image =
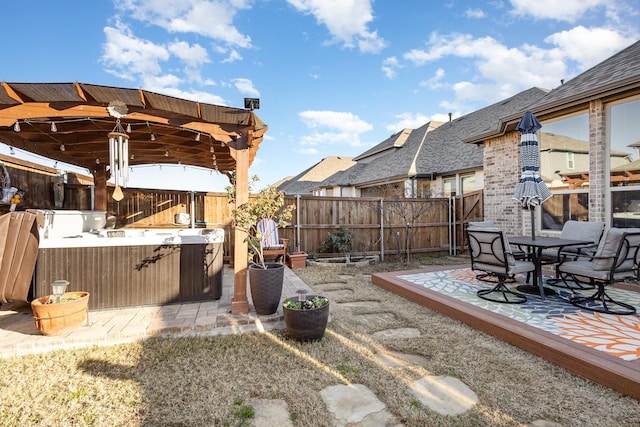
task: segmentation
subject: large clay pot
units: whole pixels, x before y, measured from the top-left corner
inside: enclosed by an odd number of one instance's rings
[[[71,331],[76,328],[87,318],[89,294],[88,292],[67,292],[61,298],[79,297],[71,301],[51,304],[46,303],[52,296],[47,296],[36,299],[31,302],[32,311],[34,316],[36,328],[44,335],[60,335]]]
[[[312,309],[294,310],[283,306],[284,318],[288,336],[298,341],[311,341],[320,340],[324,334],[328,320],[330,302],[324,306]],[[286,300],[297,301],[297,297],[293,297]],[[307,295],[307,299],[312,299],[315,295]]]
[[[274,314],[277,310],[279,306],[282,292],[284,275],[284,265],[277,263],[268,263],[265,270],[260,265],[254,264],[249,264],[249,273],[251,296],[256,313],[260,315],[267,315]]]

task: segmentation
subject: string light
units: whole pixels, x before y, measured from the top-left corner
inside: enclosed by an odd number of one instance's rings
[[[195,141],[199,142],[200,140],[200,133],[197,133],[195,139]]]
[[[51,122],[51,132],[57,132],[57,127],[55,122]]]
[[[16,121],[15,125],[14,123],[14,128],[13,128],[15,132],[20,132],[21,130],[20,126],[19,121]]]
[[[63,152],[66,150],[64,144],[62,144],[64,143],[60,144],[60,151],[64,151]]]
[[[151,133],[150,138],[151,141],[155,141],[156,139],[156,135],[153,133]]]
[[[126,130],[127,133],[131,133],[132,132],[131,128],[131,124],[129,123],[127,123]]]

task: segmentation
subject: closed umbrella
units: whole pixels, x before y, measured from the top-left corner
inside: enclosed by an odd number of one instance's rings
[[[535,133],[542,127],[532,112],[527,111],[523,116],[516,128],[521,134],[520,154],[522,174],[513,197],[514,199],[519,200],[524,209],[529,209],[531,212],[531,219],[532,239],[535,239],[535,231],[534,214],[536,206],[541,204],[553,195],[540,177],[540,155],[538,141]]]

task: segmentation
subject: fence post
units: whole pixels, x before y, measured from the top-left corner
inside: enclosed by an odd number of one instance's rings
[[[296,198],[296,232],[297,236],[296,251],[299,252],[301,251],[300,243],[301,235],[300,212],[300,201],[301,195],[297,193]]]
[[[456,213],[456,209],[455,196],[450,196],[449,199],[449,255],[457,255],[457,240]]]
[[[384,261],[384,211],[383,213],[384,205],[384,198],[381,198],[380,201],[380,261]]]

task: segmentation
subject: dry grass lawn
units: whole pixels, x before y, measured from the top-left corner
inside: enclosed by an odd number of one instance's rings
[[[372,285],[368,274],[375,270],[407,268],[382,263],[365,268],[309,267],[295,272],[318,293],[332,294],[332,319],[324,339],[314,343],[298,343],[286,339],[283,332],[202,338],[154,339],[133,344],[72,350],[0,360],[0,426],[141,426],[250,426],[253,410],[251,398],[282,399],[287,402],[294,426],[330,426],[319,391],[329,385],[356,383],[367,385],[404,426],[518,426],[543,418],[567,426],[637,426],[640,419],[640,405],[638,401],[586,380],[459,322],[443,316]],[[411,393],[407,384],[426,375],[448,375],[457,377],[478,394],[481,403],[472,410],[458,417],[442,417],[421,405]],[[428,360],[424,365],[389,369],[378,362],[375,355],[390,351],[420,355]],[[377,341],[370,336],[378,330],[402,327],[418,328],[422,334],[418,338]],[[347,309],[338,303],[370,301]]]

